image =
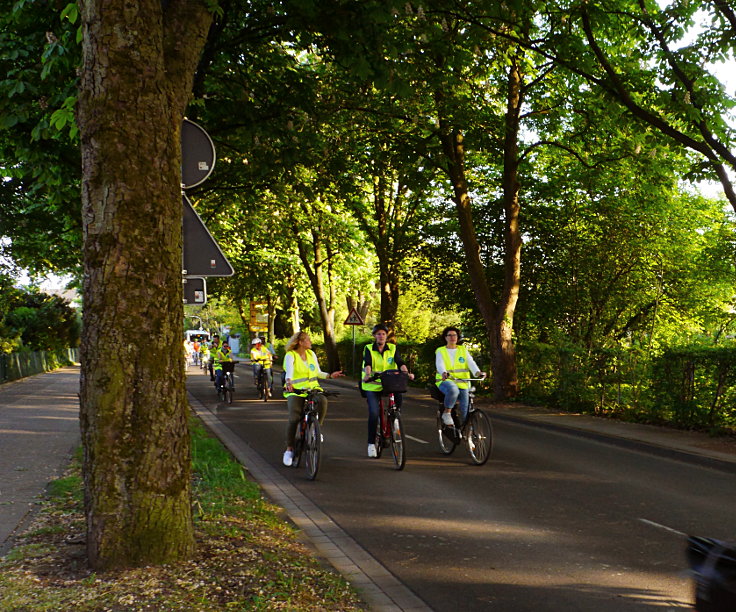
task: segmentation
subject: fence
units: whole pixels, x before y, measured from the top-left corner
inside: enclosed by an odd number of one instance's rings
[[[69,348],[55,351],[46,351],[0,354],[0,383],[2,383],[32,375],[53,370],[63,366],[78,362],[78,348]]]

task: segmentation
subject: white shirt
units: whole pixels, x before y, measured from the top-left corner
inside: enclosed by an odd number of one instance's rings
[[[479,372],[480,370],[469,351],[466,351],[467,357],[467,365],[469,370],[473,375]],[[445,364],[442,355],[438,352],[436,355],[436,370],[441,375],[446,372]],[[451,362],[454,362],[455,356],[458,348],[453,349],[447,348],[446,349]]]

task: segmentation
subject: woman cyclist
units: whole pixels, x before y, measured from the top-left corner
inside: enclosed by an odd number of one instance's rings
[[[451,414],[452,407],[458,402],[461,423],[463,423],[467,414],[469,402],[468,390],[470,383],[450,379],[470,379],[472,372],[475,378],[485,378],[485,373],[481,372],[466,347],[459,343],[461,339],[461,332],[457,327],[449,326],[444,329],[442,333],[446,345],[437,349],[435,353],[436,359],[436,384],[444,396],[444,410],[441,418],[445,425],[454,426]]]
[[[405,363],[398,353],[396,345],[387,341],[389,329],[383,324],[376,324],[371,331],[375,341],[365,346],[363,353],[362,367],[364,374],[361,390],[365,393],[369,410],[368,423],[368,441],[367,454],[369,458],[377,458],[377,450],[375,446],[375,441],[379,415],[379,401],[381,396],[382,386],[380,380],[365,382],[371,375],[374,370],[377,372],[398,369],[407,373],[410,379],[414,378],[413,374],[409,373]],[[396,393],[395,398],[397,407],[401,407],[402,399],[402,393]]]
[[[300,331],[291,338],[285,347],[286,353],[283,364],[285,374],[284,395],[287,399],[288,421],[286,432],[286,449],[283,455],[283,464],[290,467],[292,463],[296,431],[301,418],[305,398],[296,393],[316,388],[320,390],[318,378],[337,378],[345,375],[340,371],[330,373],[322,372],[319,365],[316,354],[311,349],[311,338],[306,332]],[[318,402],[319,421],[322,426],[326,415],[328,404],[327,398],[320,394]]]

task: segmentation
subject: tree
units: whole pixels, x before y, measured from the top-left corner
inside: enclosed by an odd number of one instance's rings
[[[82,213],[84,224],[84,326],[81,350],[81,423],[84,451],[84,472],[88,558],[97,569],[172,561],[189,556],[194,547],[190,502],[190,464],[188,434],[188,412],[182,367],[181,328],[182,319],[181,258],[180,128],[192,87],[193,77],[212,17],[205,0],[141,0],[132,4],[125,0],[82,0],[83,55],[78,112],[82,151]]]

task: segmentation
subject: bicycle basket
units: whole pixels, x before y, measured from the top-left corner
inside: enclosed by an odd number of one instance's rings
[[[390,393],[403,393],[407,391],[407,387],[408,377],[407,373],[396,370],[390,370],[384,372],[381,376],[381,383],[383,392]]]
[[[223,374],[224,373],[230,373],[234,372],[234,363],[232,362],[221,362]]]

